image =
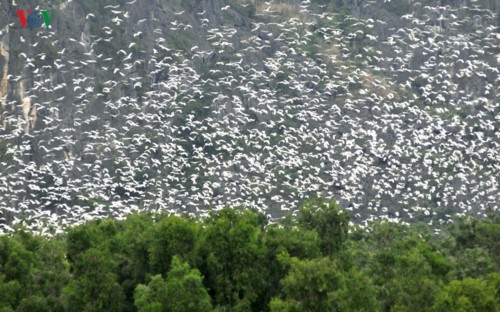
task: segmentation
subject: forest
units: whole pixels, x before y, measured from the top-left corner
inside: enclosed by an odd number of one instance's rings
[[[33,234],[19,227],[13,234],[0,236],[0,311],[275,311],[500,311],[500,219],[498,215],[484,219],[458,218],[436,233],[427,223],[406,224],[376,221],[363,228],[350,222],[350,217],[334,201],[318,198],[303,202],[296,213],[287,216],[277,223],[269,222],[265,215],[258,212],[227,207],[202,218],[147,213],[133,214],[122,220],[100,219],[69,228],[64,233],[49,237]]]

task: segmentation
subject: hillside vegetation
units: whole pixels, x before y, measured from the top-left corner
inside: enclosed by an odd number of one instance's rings
[[[268,224],[264,216],[248,211],[226,208],[202,220],[175,216],[134,214],[123,220],[95,220],[70,229],[67,233],[48,239],[19,231],[12,236],[0,236],[0,311],[289,311],[500,311],[500,221],[498,217],[486,220],[462,219],[438,236],[431,235],[432,229],[426,224],[403,225],[389,222],[374,222],[365,230],[348,225],[349,218],[334,202],[318,199],[306,202],[299,210],[296,217],[289,215],[278,224]]]

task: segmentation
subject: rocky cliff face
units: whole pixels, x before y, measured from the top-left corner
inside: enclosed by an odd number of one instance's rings
[[[445,222],[455,213],[483,214],[497,211],[499,199],[500,153],[499,121],[500,1],[254,1],[248,0],[154,1],[0,1],[0,33],[0,221],[6,224],[23,222],[33,229],[57,228],[99,216],[120,216],[138,210],[203,213],[229,204],[259,209],[277,218],[283,210],[294,209],[302,198],[318,195],[336,198],[358,223],[375,218]],[[15,10],[50,9],[56,10],[50,28],[21,28]]]

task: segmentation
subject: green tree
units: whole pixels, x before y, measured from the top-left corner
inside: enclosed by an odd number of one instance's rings
[[[309,201],[305,201],[299,210],[298,221],[299,226],[305,229],[314,230],[318,232],[321,243],[321,249],[325,255],[331,255],[340,250],[347,238],[348,234],[349,215],[346,211],[341,212],[339,206],[334,201],[318,198]]]
[[[149,273],[149,249],[151,248],[152,234],[154,225],[152,216],[144,214],[129,215],[126,220],[121,221],[117,224],[119,231],[114,240],[113,244],[117,245],[118,254],[116,258],[118,270],[117,275],[118,280],[124,290],[126,298],[125,311],[135,311],[134,306],[134,293],[136,286],[140,283],[145,283],[147,274]]]
[[[150,312],[159,311],[157,312],[165,311],[165,307],[167,306],[167,290],[166,284],[161,275],[159,274],[152,277],[148,285],[140,284],[136,287],[134,296],[135,300],[135,305],[139,312]]]
[[[117,234],[118,231],[115,220],[103,220],[97,219],[68,230],[66,241],[67,245],[67,258],[71,265],[80,254],[91,248],[96,247],[107,249],[111,247],[117,247],[115,246],[110,246],[111,239]]]
[[[322,258],[310,260],[299,260],[296,258],[291,258],[291,268],[289,274],[281,281],[282,287],[282,295],[272,300],[270,304],[271,311],[334,311],[337,309],[333,300],[335,296],[335,291],[344,287],[345,283],[345,279],[337,267],[335,262],[328,258]]]
[[[78,256],[75,260],[75,278],[62,290],[65,298],[66,310],[71,311],[122,311],[124,305],[125,297],[123,290],[117,281],[117,277],[115,273],[116,267],[116,263],[114,262],[110,253],[102,249],[91,248]]]
[[[432,273],[432,266],[427,260],[424,254],[418,248],[414,248],[401,255],[396,255],[395,259],[396,263],[396,268],[395,277],[387,282],[386,287],[394,304],[391,311],[424,311],[429,309],[432,305],[436,292],[439,291],[441,284],[439,279]]]
[[[139,312],[150,311],[202,312],[213,310],[209,296],[202,282],[202,278],[200,272],[196,269],[191,269],[188,263],[182,261],[179,256],[174,256],[172,260],[171,269],[168,274],[166,281],[159,274],[152,277],[148,285],[139,284],[136,289],[135,296],[135,304]]]
[[[26,240],[27,246],[36,249],[36,246],[29,246],[28,241],[30,235],[22,232],[11,237],[5,236],[0,236],[0,307],[6,307],[15,308],[23,297],[28,296],[33,290],[32,275],[35,270],[37,262],[36,254],[26,249],[23,243],[23,236]],[[31,244],[35,242],[30,240]]]
[[[456,240],[457,250],[462,250],[468,248],[480,247],[488,250],[493,260],[495,261],[496,269],[500,271],[500,217],[492,217],[489,219],[483,221],[471,218],[466,219],[464,218],[460,219],[451,231]]]
[[[337,296],[342,299],[338,303],[339,311],[379,311],[379,307],[380,305],[376,297],[377,291],[371,279],[366,272],[361,272],[354,269],[347,272],[346,277],[346,283],[345,287]]]
[[[35,266],[36,259],[34,254],[26,249],[22,243],[18,241],[17,237],[10,238],[6,236],[2,236],[0,239],[0,274],[4,275],[6,281],[16,280],[22,283],[28,283]]]
[[[200,269],[206,279],[206,284],[216,304],[224,309],[233,309],[237,311],[248,311],[264,290],[265,282],[267,275],[264,263],[266,252],[259,226],[257,215],[248,211],[238,211],[234,209],[226,208],[213,214],[206,223],[200,248],[203,259]]]
[[[58,238],[53,238],[49,240],[44,239],[37,252],[38,264],[32,275],[32,281],[37,294],[47,298],[48,305],[54,309],[55,307],[52,303],[59,307],[58,299],[60,296],[63,288],[69,281],[71,277],[69,273],[69,265],[65,257],[65,246],[63,241]]]
[[[326,257],[309,260],[300,260],[296,258],[290,258],[291,269],[287,276],[281,281],[282,287],[282,292],[280,296],[273,299],[270,304],[271,311],[370,311],[377,311],[376,292],[369,279],[353,271],[343,272],[333,259]]]
[[[39,310],[48,309],[54,311],[60,310],[61,305],[59,299],[62,288],[69,280],[68,266],[64,258],[64,246],[59,238],[48,239],[36,236],[22,230],[10,237],[4,236],[0,238],[0,306],[7,306],[23,310],[34,310],[29,307],[39,305]]]
[[[21,302],[19,306],[17,307],[16,312],[48,312],[53,311],[49,306],[47,301],[46,298],[38,296],[29,296],[31,297],[24,298]]]
[[[488,250],[481,247],[476,247],[474,248],[468,248],[456,254],[455,278],[462,279],[467,277],[478,278],[486,275],[495,271],[496,266],[489,253]]]
[[[384,222],[373,224],[366,243],[374,254],[372,263],[369,267],[370,274],[378,288],[378,298],[381,302],[384,311],[422,311],[427,310],[432,306],[435,294],[440,288],[445,278],[452,269],[449,259],[437,250],[437,246],[427,241],[417,233],[402,225]]]
[[[200,272],[196,269],[190,269],[189,264],[181,261],[179,257],[175,256],[172,260],[172,265],[167,277],[166,284],[168,303],[167,310],[171,311],[188,312],[197,312],[212,311],[213,309],[210,301],[210,297],[202,282],[202,278]]]
[[[283,253],[289,256],[301,259],[313,259],[321,256],[320,243],[317,232],[313,230],[299,229],[289,225],[284,226],[278,224],[268,226],[264,235],[264,242],[267,252],[266,266],[268,270],[266,281],[266,290],[264,294],[260,299],[261,301],[260,306],[265,310],[268,306],[270,301],[280,290],[279,282],[287,274],[289,267],[280,261],[280,257]]]
[[[495,289],[495,296],[497,300],[497,304],[498,302],[500,305],[500,274],[498,273],[490,273],[492,274],[488,274],[485,278],[486,282],[490,285]]]
[[[173,255],[178,255],[187,260],[192,260],[195,249],[198,236],[198,225],[193,221],[188,219],[175,216],[166,216],[157,223],[153,228],[151,242],[149,250],[151,274],[161,274],[166,275],[170,268]]]
[[[316,231],[312,230],[300,229],[291,226],[271,225],[266,228],[265,237],[265,244],[269,252],[276,255],[282,250],[286,250],[290,256],[299,258],[300,259],[309,259],[319,257],[321,256],[320,246],[321,242]]]
[[[5,275],[0,274],[0,308],[12,308],[17,306],[23,295],[22,290],[22,286],[19,282],[15,280],[7,281],[5,279]]]
[[[491,312],[500,311],[500,307],[495,286],[482,279],[466,278],[462,280],[455,280],[441,290],[437,296],[433,309],[435,312],[446,311],[483,312]]]

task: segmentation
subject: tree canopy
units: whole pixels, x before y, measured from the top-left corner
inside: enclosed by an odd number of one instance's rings
[[[0,311],[282,311],[500,311],[500,265],[497,252],[500,235],[500,219],[494,217],[484,220],[461,218],[436,235],[424,224],[412,226],[387,222],[374,222],[365,228],[349,224],[349,217],[335,202],[319,198],[305,202],[296,213],[277,223],[268,223],[264,217],[252,211],[228,208],[212,212],[209,217],[202,219],[164,215],[133,214],[124,220],[94,220],[70,229],[65,233],[50,238],[37,236],[21,230],[9,236],[0,236]]]

